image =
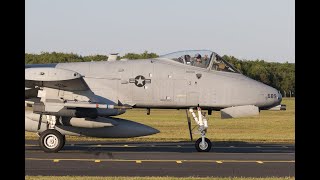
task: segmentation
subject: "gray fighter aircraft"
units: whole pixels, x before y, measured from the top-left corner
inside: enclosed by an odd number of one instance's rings
[[[32,107],[32,111],[26,111],[25,118],[25,130],[38,133],[40,146],[46,152],[57,152],[65,145],[65,135],[84,136],[107,138],[122,138],[144,136],[160,132],[152,127],[131,121],[113,117],[124,113],[130,108],[146,108],[149,115],[151,109],[155,108],[164,109],[186,109],[190,135],[192,140],[191,124],[189,112],[197,125],[201,136],[195,143],[196,149],[200,152],[210,151],[212,145],[209,139],[205,138],[208,126],[205,110],[211,115],[212,111],[221,111],[221,118],[227,118],[257,115],[260,110],[285,110],[285,105],[280,105],[282,98],[280,92],[273,88],[264,84],[248,78],[214,52],[206,50],[194,50],[190,51],[181,51],[161,56],[159,58],[139,60],[120,60],[116,61],[114,57],[108,61],[26,65],[25,72],[25,105]]]

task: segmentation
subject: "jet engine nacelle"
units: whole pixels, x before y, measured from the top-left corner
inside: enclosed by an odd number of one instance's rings
[[[221,119],[234,118],[243,117],[259,115],[259,108],[257,106],[251,105],[245,105],[243,106],[237,106],[226,108],[221,110]]]

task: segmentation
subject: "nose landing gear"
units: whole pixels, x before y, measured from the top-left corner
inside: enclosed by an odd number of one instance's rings
[[[200,107],[197,107],[198,114],[198,118],[196,115],[192,107],[191,109],[190,107],[189,112],[191,113],[194,120],[197,124],[199,126],[198,131],[200,132],[201,136],[196,142],[195,144],[195,148],[196,148],[198,152],[209,152],[211,149],[212,145],[211,141],[207,138],[205,137],[206,135],[207,130],[208,126],[207,120],[204,112],[202,113]],[[191,138],[192,140],[192,133],[191,131],[189,118],[187,115],[189,128]]]

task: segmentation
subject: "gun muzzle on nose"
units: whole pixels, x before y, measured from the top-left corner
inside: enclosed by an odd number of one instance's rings
[[[278,91],[278,95],[277,98],[279,102],[280,104],[282,100],[282,96],[280,92],[281,91]]]

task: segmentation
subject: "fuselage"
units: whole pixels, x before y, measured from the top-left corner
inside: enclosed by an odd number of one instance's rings
[[[61,135],[79,135],[104,138],[121,138],[145,136],[160,132],[151,127],[128,120],[112,117],[125,113],[125,109],[119,107],[175,109],[188,109],[195,121],[199,126],[199,133],[201,137],[196,142],[197,151],[209,151],[212,143],[204,138],[208,127],[206,118],[201,113],[201,109],[208,110],[208,115],[214,110],[221,110],[221,117],[240,117],[244,115],[253,115],[258,114],[259,109],[269,109],[280,104],[282,98],[276,89],[242,75],[239,71],[212,51],[183,51],[169,54],[154,59],[86,62],[26,65],[26,75],[25,98],[33,102],[33,110],[25,113],[25,130],[40,133],[40,144],[46,152],[58,152],[63,145],[54,146],[58,149],[52,149],[52,136],[56,136],[57,144],[63,144],[64,140]],[[198,119],[192,110],[198,106]],[[50,141],[42,140],[50,137]],[[189,54],[195,54],[194,59]],[[208,146],[203,146],[205,140]],[[99,108],[103,105],[108,108]]]
[[[119,102],[139,108],[161,108],[165,109],[169,108],[176,109],[195,107],[198,105],[204,109],[218,110],[227,107],[245,105],[254,105],[262,109],[269,108],[280,104],[282,98],[280,93],[276,89],[247,77],[239,73],[235,73],[211,70],[187,65],[165,59],[158,58],[156,59],[115,61],[86,62],[68,63],[61,63],[53,65],[27,65],[31,67],[40,67],[44,66],[70,70],[75,71],[81,74],[93,93],[97,96],[102,103],[112,103],[116,104]]]

